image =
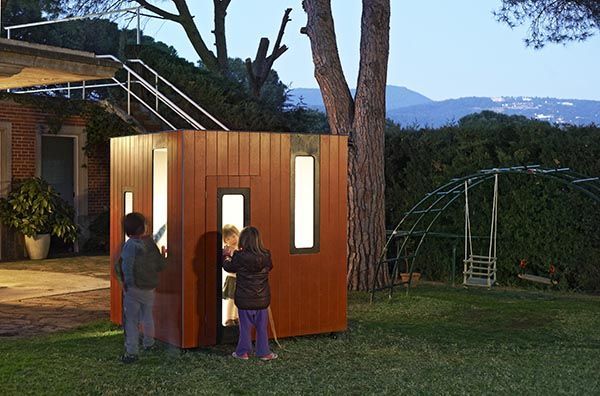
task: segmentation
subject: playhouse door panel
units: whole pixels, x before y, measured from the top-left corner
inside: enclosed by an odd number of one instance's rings
[[[204,338],[203,343],[212,344],[219,342],[227,338],[228,329],[224,326],[229,319],[234,320],[237,312],[231,309],[231,303],[223,300],[222,295],[226,274],[222,272],[221,261],[223,244],[221,232],[224,224],[233,224],[240,230],[250,222],[250,190],[247,177],[241,177],[207,176],[206,181],[206,213],[205,217],[206,225],[205,276],[206,284],[204,290],[205,319],[202,333]],[[229,325],[235,323],[230,321]]]
[[[250,223],[250,188],[239,188],[239,182],[238,178],[230,178],[228,183],[231,187],[225,188],[218,188],[217,193],[217,231],[220,237],[217,243],[217,258],[218,268],[215,281],[217,288],[217,333],[219,342],[228,341],[234,341],[237,337],[237,324],[239,319],[237,309],[234,302],[233,295],[233,282],[231,277],[235,275],[228,273],[222,269],[222,252],[227,242],[221,231],[226,226],[233,226],[240,231]]]

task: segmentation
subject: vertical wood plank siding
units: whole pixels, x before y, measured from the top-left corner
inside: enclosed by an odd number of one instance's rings
[[[168,224],[169,266],[161,276],[155,306],[156,338],[185,349],[216,344],[218,319],[217,250],[220,232],[217,228],[217,189],[222,188],[250,188],[251,224],[259,228],[266,245],[272,252],[274,268],[270,276],[272,291],[272,308],[278,336],[283,337],[346,330],[346,208],[347,137],[342,136],[320,135],[319,192],[319,251],[314,253],[290,254],[291,200],[291,134],[243,132],[177,131],[165,133],[111,139],[111,267],[117,261],[124,237],[121,226],[124,191],[134,191],[134,210],[145,214],[152,228],[152,152],[154,148],[167,147],[169,155],[169,187]],[[121,323],[121,291],[111,268],[111,321]]]

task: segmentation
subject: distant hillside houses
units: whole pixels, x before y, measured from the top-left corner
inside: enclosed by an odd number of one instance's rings
[[[401,125],[436,127],[454,123],[466,115],[487,110],[510,115],[520,115],[557,124],[570,124],[579,125],[600,124],[600,101],[571,99],[527,97],[529,96],[513,97],[468,97],[438,101],[434,101],[421,94],[404,87],[388,86],[386,91],[387,103],[387,117]],[[319,110],[324,111],[324,107],[319,89],[312,89],[298,88],[291,91],[289,101],[290,105],[300,105]]]

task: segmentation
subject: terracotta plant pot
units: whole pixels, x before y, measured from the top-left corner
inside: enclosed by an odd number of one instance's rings
[[[413,272],[412,275],[411,287],[416,287],[419,281],[420,280],[421,274],[417,272]],[[411,274],[407,273],[401,273],[400,276],[403,283],[405,287],[408,287],[409,275]]]
[[[30,259],[35,260],[45,259],[48,255],[50,244],[51,239],[49,234],[40,234],[32,237],[25,236],[25,245],[27,253]]]

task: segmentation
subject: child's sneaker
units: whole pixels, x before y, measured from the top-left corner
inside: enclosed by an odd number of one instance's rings
[[[122,355],[121,357],[121,361],[125,364],[130,364],[135,362],[138,360],[138,356],[136,355],[132,355],[125,353],[127,354]]]
[[[270,354],[260,357],[261,360],[266,361],[274,360],[278,358],[278,355],[275,353],[270,353]]]
[[[246,353],[239,355],[235,352],[233,352],[232,355],[234,358],[244,360],[248,360],[249,358],[248,354]]]

